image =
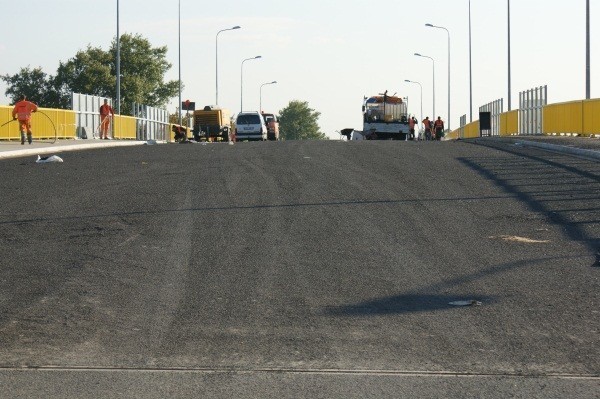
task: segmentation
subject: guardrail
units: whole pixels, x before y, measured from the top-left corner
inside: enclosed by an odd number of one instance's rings
[[[546,105],[542,107],[542,134],[551,135],[571,135],[589,137],[596,137],[600,138],[600,99],[593,99],[589,100],[582,100],[560,103]],[[514,110],[500,114],[500,123],[499,136],[505,136],[526,134],[520,131],[519,114],[519,110]],[[449,133],[447,137],[456,139],[461,138],[475,138],[480,137],[479,126],[479,121],[474,121]]]
[[[33,113],[31,122],[32,126],[33,137],[37,140],[42,139],[54,140],[55,138],[62,139],[74,139],[78,138],[78,125],[76,119],[77,113],[71,110],[67,110],[46,108],[38,108],[43,114],[39,112]],[[129,140],[144,139],[140,134],[139,118],[121,115],[115,115],[113,119],[113,130],[115,139],[125,139]],[[12,115],[13,106],[0,106],[0,140],[20,140],[20,136],[19,127],[17,122],[9,123],[13,120]],[[165,134],[160,136],[169,141],[173,141],[172,124],[165,125]],[[96,136],[98,136],[97,126],[94,132],[87,131],[88,138],[92,138],[92,133]]]
[[[44,112],[45,116],[39,112],[33,113],[31,122],[33,135],[34,139],[53,139],[56,137],[62,139],[71,139],[76,137],[75,111],[45,108],[39,108],[39,111]],[[0,106],[0,136],[0,140],[20,140],[20,134],[18,122],[8,123],[13,120],[12,115],[13,106]]]

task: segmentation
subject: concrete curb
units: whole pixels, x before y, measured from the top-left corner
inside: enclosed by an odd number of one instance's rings
[[[587,159],[600,160],[600,151],[591,150],[572,147],[567,146],[536,142],[524,140],[522,141],[516,141],[515,144],[516,145],[526,146],[538,148],[549,151],[568,154],[582,157]]]
[[[152,143],[145,141],[114,141],[98,143],[80,143],[67,145],[63,145],[41,148],[38,147],[0,152],[0,159],[5,159],[39,155],[55,154],[65,152],[78,151],[94,149],[105,148],[123,147],[136,146],[150,144],[157,144],[162,143],[152,140]]]

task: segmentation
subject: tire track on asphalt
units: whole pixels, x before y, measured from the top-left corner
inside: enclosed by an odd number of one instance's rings
[[[149,373],[185,373],[208,374],[296,374],[331,375],[394,376],[445,377],[469,378],[478,377],[501,377],[525,379],[563,379],[600,381],[600,375],[577,373],[573,374],[567,373],[535,373],[485,372],[475,372],[444,370],[440,371],[418,370],[386,369],[350,369],[308,368],[277,368],[259,367],[255,368],[225,367],[192,367],[188,368],[182,367],[92,367],[71,367],[37,366],[35,367],[0,367],[0,371],[15,372],[35,372],[39,371],[50,372],[62,372],[66,371],[79,372],[110,372],[115,371]]]
[[[167,256],[161,283],[156,292],[146,292],[151,298],[147,300],[154,303],[153,311],[145,349],[150,354],[156,354],[156,350],[161,347],[180,306],[180,301],[184,298],[192,251],[193,220],[189,211],[176,213],[177,217],[173,218],[167,231],[172,232],[167,250]],[[185,199],[179,206],[180,209],[190,209],[192,204],[192,196],[191,189],[187,188]],[[153,359],[148,361],[152,363]]]

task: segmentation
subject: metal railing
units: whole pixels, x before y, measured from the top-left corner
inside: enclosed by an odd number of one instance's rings
[[[491,116],[491,127],[490,136],[498,136],[500,133],[500,124],[501,120],[500,116],[503,112],[503,99],[498,99],[482,106],[479,108],[479,112],[490,112]]]
[[[111,124],[111,137],[121,139],[152,140],[168,140],[170,137],[169,115],[167,110],[136,103],[135,102],[132,106],[133,119],[134,117],[136,122],[132,124],[131,117],[116,115]],[[78,138],[90,138],[98,136],[99,125],[101,121],[100,118],[99,110],[105,99],[108,99],[108,104],[112,106],[113,100],[108,98],[78,93],[72,93],[72,108],[76,115],[75,126]]]
[[[547,104],[547,85],[520,92],[519,97],[519,134],[526,135],[542,134],[543,130],[543,109]]]

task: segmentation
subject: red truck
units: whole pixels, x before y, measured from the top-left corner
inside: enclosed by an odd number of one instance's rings
[[[262,112],[262,115],[265,121],[267,128],[267,139],[271,141],[279,141],[279,123],[276,116],[274,114],[266,113]]]

